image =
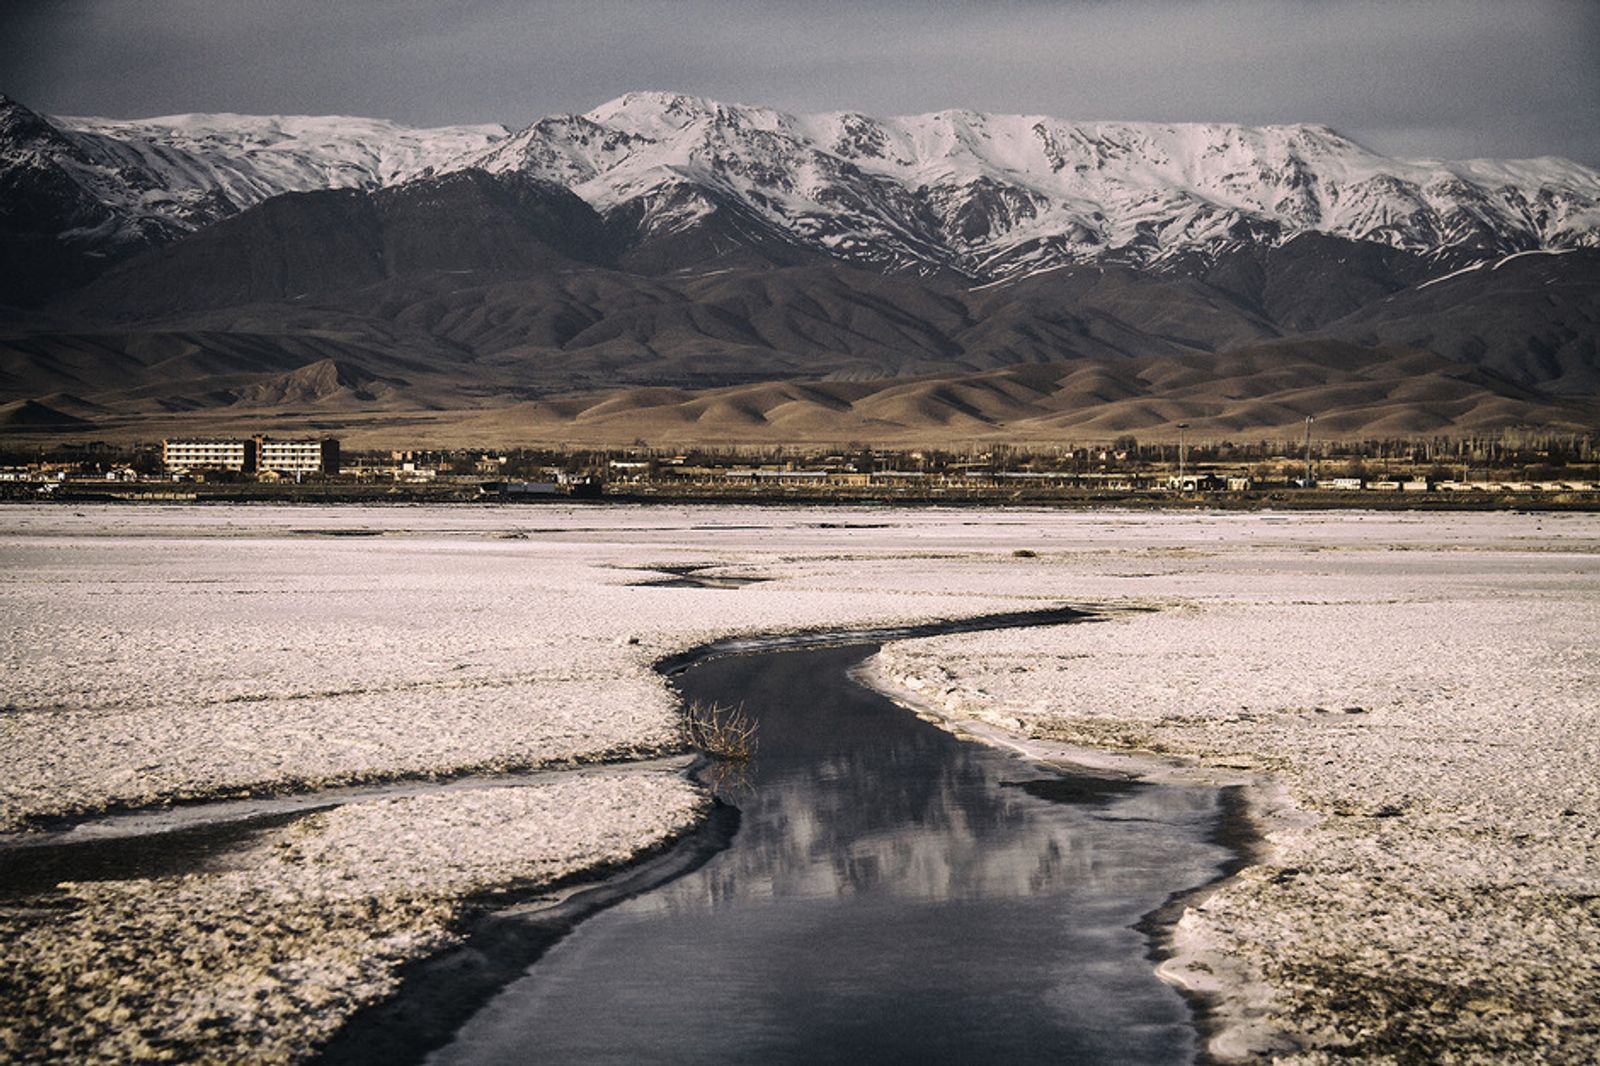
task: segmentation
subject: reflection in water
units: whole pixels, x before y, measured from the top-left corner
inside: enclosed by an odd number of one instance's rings
[[[608,1061],[1009,1061],[1184,1062],[1195,1056],[1195,1036],[1180,998],[1154,978],[1135,922],[1173,892],[1208,880],[1228,855],[1205,841],[1218,813],[1214,791],[1055,778],[1008,754],[957,740],[849,681],[845,672],[872,648],[855,647],[725,658],[694,667],[680,681],[687,697],[743,703],[761,721],[760,760],[726,799],[744,811],[733,845],[692,873],[589,919],[469,1022],[436,1059],[443,1062]]]

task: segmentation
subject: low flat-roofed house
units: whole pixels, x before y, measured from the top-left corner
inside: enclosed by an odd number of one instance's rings
[[[164,468],[170,473],[182,473],[195,470],[226,470],[253,474],[258,468],[257,441],[249,439],[199,438],[169,439],[162,441],[162,459]]]
[[[1169,489],[1184,492],[1220,491],[1225,487],[1225,481],[1216,475],[1208,474],[1190,474],[1182,477],[1172,476],[1168,478],[1167,485]]]
[[[1329,480],[1326,485],[1335,490],[1360,490],[1363,486],[1363,479],[1356,477],[1337,477]]]
[[[258,465],[260,470],[271,470],[281,474],[335,474],[339,472],[339,441],[333,438],[319,439],[288,439],[278,440],[260,436],[255,442],[258,448]]]

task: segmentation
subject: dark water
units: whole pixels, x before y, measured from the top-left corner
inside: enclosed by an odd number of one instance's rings
[[[847,679],[847,670],[874,649],[858,646],[727,657],[694,666],[678,679],[687,698],[740,702],[760,723],[760,755],[747,777],[719,786],[742,813],[730,846],[681,877],[585,919],[479,1011],[431,1061],[443,1063],[610,1062],[1036,1062],[1149,1063],[1193,1061],[1198,1040],[1183,999],[1153,976],[1145,939],[1133,926],[1172,893],[1210,881],[1232,855],[1209,840],[1219,815],[1216,791],[1057,777],[1007,753],[956,739]]]
[[[300,809],[143,835],[13,846],[0,849],[0,901],[50,892],[62,881],[95,881],[174,876],[206,868],[207,863],[253,843],[263,833],[327,808],[305,806]]]

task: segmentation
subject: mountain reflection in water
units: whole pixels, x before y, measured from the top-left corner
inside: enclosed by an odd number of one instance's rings
[[[956,739],[847,679],[848,670],[874,649],[860,646],[728,657],[695,666],[679,679],[686,697],[743,704],[760,722],[760,757],[745,779],[725,782],[725,798],[744,812],[733,844],[696,871],[588,919],[473,1018],[433,1060],[446,1063],[699,1061],[1044,1062],[1189,1062],[1196,1055],[1197,1038],[1182,998],[1155,978],[1137,921],[1172,893],[1210,880],[1229,854],[1208,840],[1219,815],[1215,790],[1056,778],[1008,753]]]

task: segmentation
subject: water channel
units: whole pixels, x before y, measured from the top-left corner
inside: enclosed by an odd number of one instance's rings
[[[955,738],[851,680],[850,671],[877,647],[858,644],[733,654],[694,663],[676,678],[685,698],[742,704],[760,723],[760,753],[747,772],[717,782],[725,817],[679,869],[619,891],[580,920],[528,941],[536,961],[485,1001],[427,1061],[443,1065],[539,1062],[1002,1062],[1157,1063],[1194,1061],[1199,1037],[1184,999],[1155,977],[1140,919],[1175,893],[1213,880],[1236,856],[1216,841],[1221,812],[1217,790],[1061,775],[1008,752]],[[376,1050],[356,1029],[329,1058],[367,1058]],[[367,1055],[347,1055],[351,1036],[365,1044]],[[414,981],[402,1001],[427,995]]]

